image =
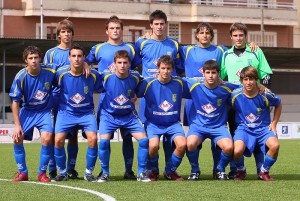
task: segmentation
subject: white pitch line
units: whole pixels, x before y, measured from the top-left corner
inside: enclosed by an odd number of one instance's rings
[[[54,186],[64,188],[76,190],[85,192],[96,195],[97,196],[104,199],[106,201],[116,201],[116,199],[108,195],[101,193],[100,192],[88,189],[81,188],[69,186],[61,185],[50,183],[34,182],[28,181],[23,182],[21,183],[28,183],[41,185],[48,186]],[[12,180],[5,179],[1,179],[0,177],[0,181],[10,181]]]

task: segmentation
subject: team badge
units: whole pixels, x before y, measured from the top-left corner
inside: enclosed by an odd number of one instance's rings
[[[203,76],[203,67],[202,67],[197,71],[200,72]]]
[[[113,63],[109,65],[108,68],[110,72],[115,72],[115,67],[114,63]]]
[[[252,123],[256,121],[258,118],[258,117],[251,113],[247,116],[246,115],[246,120],[247,120]]]
[[[48,90],[50,89],[50,85],[49,82],[45,82],[44,84],[47,91]]]
[[[88,94],[89,89],[88,86],[85,86],[84,89],[84,93],[87,94]]]
[[[260,116],[262,109],[261,108],[257,108],[257,114],[259,114]]]
[[[242,69],[240,69],[236,72],[236,76],[240,77],[240,74]]]
[[[165,100],[166,101],[164,101],[158,106],[165,112],[166,112],[172,108],[174,106],[172,104]]]
[[[168,50],[167,55],[171,56],[172,54],[173,53],[169,51]]]
[[[217,101],[217,105],[220,106],[222,105],[222,99],[218,99]]]
[[[213,105],[209,104],[205,104],[207,105],[203,105],[202,108],[207,114],[209,114],[216,110],[216,109]]]
[[[176,102],[177,98],[177,94],[172,94],[172,101],[175,102]]]
[[[119,105],[122,105],[126,103],[129,99],[125,96],[122,94],[120,95],[114,99]]]
[[[46,97],[47,93],[39,90],[34,94],[33,98],[37,100],[41,101]]]
[[[152,63],[156,66],[157,66],[157,64],[158,60],[156,60]],[[156,69],[155,68],[155,70],[156,70]]]
[[[130,97],[132,90],[127,90],[127,96]]]
[[[85,98],[81,95],[78,93],[77,93],[69,99],[71,99],[71,100],[77,104],[78,104],[84,100]]]

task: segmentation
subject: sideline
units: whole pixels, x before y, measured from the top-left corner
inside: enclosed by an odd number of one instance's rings
[[[116,199],[110,196],[93,190],[81,188],[69,186],[54,184],[50,183],[34,182],[30,181],[26,181],[21,183],[26,183],[42,185],[47,186],[52,186],[64,188],[80,191],[86,192],[92,194],[93,194],[101,198],[106,201],[116,201]],[[1,179],[0,177],[0,181],[10,181],[11,183],[11,180],[7,179]]]

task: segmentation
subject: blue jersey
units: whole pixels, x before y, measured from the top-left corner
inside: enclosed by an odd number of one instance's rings
[[[102,101],[102,109],[103,109],[107,112],[112,115],[119,116],[123,116],[128,114],[135,110],[135,106],[134,103],[132,103],[130,99],[134,97],[135,95],[135,91],[137,87],[141,80],[141,78],[138,72],[134,71],[130,71],[129,75],[125,78],[119,78],[117,75],[107,71],[103,73],[103,86],[105,90],[105,95]]]
[[[114,55],[117,51],[122,50],[126,50],[129,54],[130,56],[131,66],[135,67],[134,60],[135,55],[135,51],[133,45],[128,43],[124,43],[124,42],[118,45],[113,45],[107,42],[105,42],[96,45],[92,47],[89,54],[86,58],[85,61],[91,63],[98,63],[98,72],[102,72],[108,69],[111,71],[114,69]]]
[[[142,63],[142,75],[145,77],[150,77],[154,75],[152,74],[157,74],[157,62],[160,57],[164,55],[168,55],[172,57],[175,63],[175,68],[172,74],[172,75],[176,75],[176,71],[181,72],[185,71],[184,70],[183,66],[182,66],[179,53],[181,48],[177,40],[172,38],[166,37],[166,39],[162,41],[158,41],[151,39],[141,38],[137,41],[135,45],[136,53],[136,59],[138,64]]]
[[[188,89],[186,83],[180,78],[173,77],[170,82],[164,84],[160,82],[157,78],[148,78],[142,81],[138,88],[137,93],[137,97],[144,97],[146,101],[147,106],[145,110],[145,116],[148,121],[156,125],[168,126],[180,121],[180,117],[181,103],[182,98],[187,96]]]
[[[196,77],[203,77],[203,69],[202,69],[205,62],[209,60],[213,60],[217,61],[219,65],[221,65],[222,57],[223,53],[228,49],[225,47],[211,45],[207,48],[203,48],[197,45],[191,45],[189,46],[183,46],[181,49],[180,53],[185,70],[186,77],[191,77],[189,78]]]
[[[205,84],[202,84],[192,79],[186,79],[190,90],[190,94],[192,98],[194,107],[195,109],[191,110],[192,115],[191,121],[201,126],[204,126],[208,128],[214,128],[224,126],[227,122],[228,110],[227,108],[230,102],[230,96],[233,90],[239,87],[239,85],[235,85],[230,83],[221,84],[216,87],[212,89],[206,87]]]
[[[37,112],[42,110],[52,108],[52,92],[51,87],[54,79],[55,73],[53,65],[40,65],[41,70],[39,74],[35,76],[30,75],[25,68],[19,71],[15,77],[9,95],[14,102],[20,102],[23,98],[23,107],[29,110],[37,111]]]
[[[238,89],[233,92],[231,96],[232,98],[232,105],[236,112],[236,115],[235,120],[236,124],[243,124],[248,127],[251,128],[259,128],[267,126],[269,126],[271,122],[269,106],[276,106],[280,104],[281,103],[281,99],[271,92],[265,93],[261,95],[258,93],[255,97],[251,98],[249,98],[244,94],[243,93],[243,89]]]
[[[87,78],[82,74],[79,76],[73,76],[69,71],[71,66],[67,65],[58,69],[55,80],[55,86],[59,87],[61,92],[60,95],[59,110],[65,110],[72,114],[84,114],[90,112],[94,110],[93,95],[93,91],[100,91],[102,88],[101,77],[99,73],[95,70],[91,70],[91,75]]]

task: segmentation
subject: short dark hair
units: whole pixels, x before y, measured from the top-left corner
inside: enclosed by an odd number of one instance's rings
[[[65,19],[63,20],[59,22],[58,22],[57,26],[57,30],[56,32],[57,36],[57,40],[60,44],[61,39],[58,37],[61,30],[63,29],[67,29],[71,31],[72,32],[72,36],[74,36],[74,29],[73,24],[69,19]]]
[[[85,55],[85,51],[83,47],[84,46],[79,45],[78,43],[74,43],[74,45],[73,43],[69,51],[69,55],[71,55],[71,50],[76,49],[77,50],[81,50],[83,54],[84,55]]]
[[[244,68],[243,68],[240,73],[240,81],[242,82],[243,79],[249,77],[247,78],[252,78],[256,80],[258,80],[259,79],[258,74],[258,73],[257,69],[252,66],[248,66]]]
[[[241,23],[233,23],[230,27],[230,36],[232,36],[232,33],[237,30],[239,30],[243,31],[246,36],[247,36],[248,30],[247,26],[245,24]]]
[[[37,47],[32,45],[33,46],[28,46],[24,49],[23,54],[23,58],[24,62],[26,60],[28,55],[31,54],[37,54],[40,56],[38,57],[42,59],[42,53],[40,49],[40,48]]]
[[[111,16],[105,23],[105,27],[107,31],[108,29],[108,27],[109,23],[113,22],[114,23],[119,23],[121,27],[122,31],[123,29],[123,22],[116,16],[115,15]]]
[[[159,19],[164,19],[166,24],[167,22],[167,16],[163,11],[159,10],[156,10],[150,14],[149,18],[150,24],[152,24],[154,20]]]
[[[197,34],[199,33],[202,28],[206,28],[210,33],[211,37],[211,41],[213,41],[214,35],[214,33],[212,25],[206,22],[202,22],[200,23],[199,23],[195,32],[195,35],[194,36],[197,41],[199,41],[198,37],[197,39]]]
[[[169,65],[173,68],[171,69],[174,69],[174,61],[171,56],[167,55],[165,55],[161,56],[158,60],[157,64],[157,68],[159,68],[162,62],[163,63]]]
[[[218,63],[214,60],[209,60],[205,62],[203,66],[203,72],[205,72],[207,70],[217,70],[217,72],[220,72],[220,68]]]
[[[130,53],[129,55],[128,51],[124,50],[121,50],[117,51],[114,55],[114,61],[115,63],[117,59],[121,58],[128,59],[129,62],[131,62],[130,57]]]

